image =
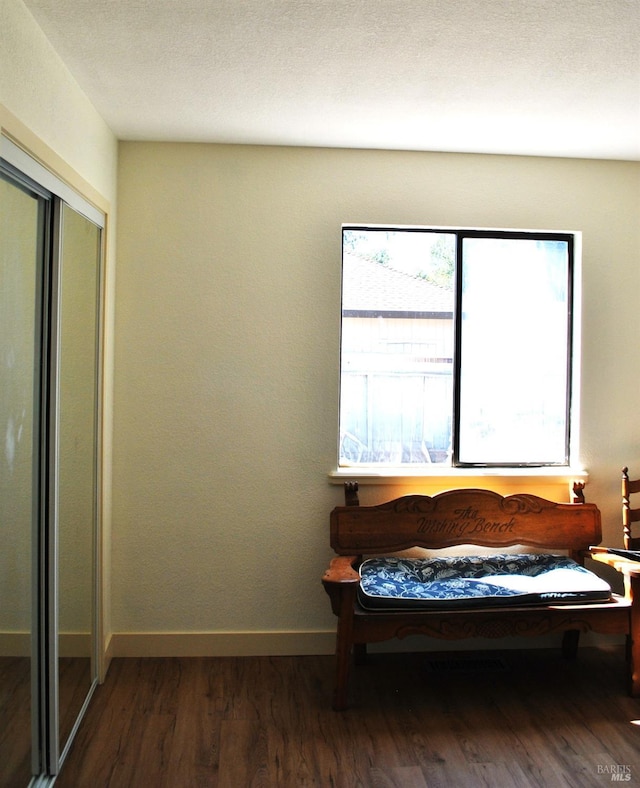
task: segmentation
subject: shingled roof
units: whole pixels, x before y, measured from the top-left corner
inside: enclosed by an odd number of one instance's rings
[[[365,258],[346,252],[343,257],[343,312],[350,313],[359,312],[368,313],[419,313],[434,316],[451,317],[453,311],[454,297],[452,289],[439,286],[423,278],[396,270],[375,260]]]

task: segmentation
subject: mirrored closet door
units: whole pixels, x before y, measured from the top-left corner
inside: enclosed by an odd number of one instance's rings
[[[98,279],[102,231],[92,222],[63,203],[61,221],[61,243],[59,287],[58,352],[57,364],[58,380],[57,430],[58,434],[57,481],[57,541],[58,617],[56,629],[58,644],[58,722],[60,747],[66,746],[94,680],[93,659],[94,561],[97,494],[98,312]]]
[[[36,539],[33,525],[36,518],[39,495],[39,377],[41,361],[38,337],[40,333],[40,308],[42,236],[44,202],[38,195],[22,189],[0,176],[0,425],[2,440],[0,475],[0,717],[5,722],[0,727],[0,768],[3,774],[0,785],[27,785],[32,775],[32,740],[37,718],[32,702],[35,661],[33,651],[37,641],[33,611],[37,590],[34,586],[33,564],[36,551]]]
[[[100,324],[100,297],[103,215],[3,137],[0,149],[0,432],[3,450],[0,459],[0,720],[0,788],[49,784],[58,773],[97,681],[97,540],[99,524]]]

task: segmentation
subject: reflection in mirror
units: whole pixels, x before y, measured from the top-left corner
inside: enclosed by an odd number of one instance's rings
[[[36,283],[38,275],[39,223],[42,208],[38,199],[0,177],[0,435],[2,443],[0,458],[0,787],[28,785],[32,774],[32,714],[31,691],[32,654],[32,548],[37,496],[38,458],[33,446],[37,433],[39,359],[35,349],[39,322],[37,312],[38,293]],[[38,770],[36,752],[34,770]]]
[[[95,679],[96,671],[93,657],[94,559],[96,524],[96,485],[98,373],[98,289],[100,264],[101,230],[65,204],[62,210],[62,244],[60,265],[59,414],[58,527],[58,558],[59,734],[60,747],[63,751]]]

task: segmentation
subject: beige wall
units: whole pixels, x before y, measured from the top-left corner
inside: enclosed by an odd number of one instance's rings
[[[111,496],[111,440],[113,365],[113,302],[115,275],[115,211],[117,164],[117,143],[116,138],[77,84],[25,7],[21,0],[0,0],[0,125],[2,133],[17,143],[107,214],[105,286],[104,444],[103,525],[103,570],[105,639],[110,635],[110,518]]]
[[[634,309],[640,274],[640,163],[414,153],[137,143],[120,143],[114,464],[113,611],[115,633],[209,633],[206,648],[224,650],[222,633],[233,633],[236,651],[256,632],[281,633],[278,649],[300,649],[335,626],[319,579],[328,559],[328,511],[341,500],[341,488],[328,484],[327,473],[334,466],[337,428],[340,279],[340,226],[342,222],[406,223],[583,231],[584,250],[583,419],[581,460],[590,473],[588,497],[602,506],[606,541],[619,542],[619,471],[623,462],[640,467],[640,416],[634,406],[640,359],[633,349],[627,355],[625,376],[619,351],[626,336],[639,335]],[[367,501],[380,500],[404,489],[366,488]],[[131,637],[117,640],[122,651],[138,649]],[[163,650],[157,638],[149,648]]]

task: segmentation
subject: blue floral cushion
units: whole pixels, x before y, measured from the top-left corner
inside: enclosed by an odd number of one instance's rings
[[[360,567],[359,599],[364,608],[424,608],[486,606],[491,605],[548,603],[552,604],[591,601],[608,601],[612,595],[609,584],[568,557],[548,554],[498,554],[489,556],[471,556],[426,558],[376,557],[365,560]]]

